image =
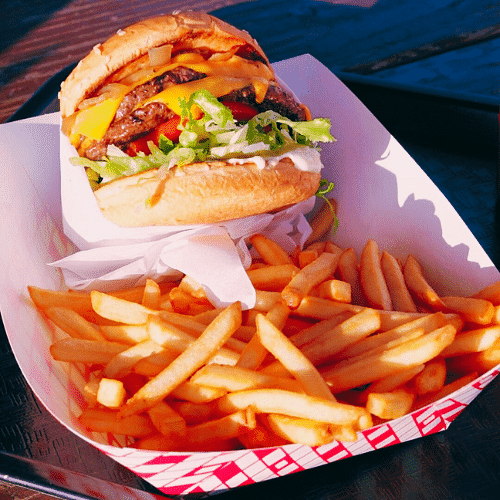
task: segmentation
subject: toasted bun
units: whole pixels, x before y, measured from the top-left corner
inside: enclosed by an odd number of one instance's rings
[[[119,31],[103,43],[96,45],[86,57],[82,59],[61,86],[60,99],[60,110],[63,118],[75,112],[80,102],[99,88],[108,77],[121,68],[147,53],[149,49],[171,43],[175,49],[183,50],[190,49],[207,49],[217,52],[229,51],[236,47],[248,45],[269,65],[268,59],[256,41],[246,32],[240,30],[208,14],[196,12],[185,12],[183,13],[160,16],[136,23]]]
[[[94,191],[99,207],[106,218],[120,226],[176,225],[212,223],[269,212],[304,200],[315,194],[319,186],[320,174],[298,170],[290,158],[283,158],[275,167],[259,169],[255,163],[233,164],[223,161],[192,164],[184,167],[177,175],[172,173],[162,180],[155,169],[113,181]]]

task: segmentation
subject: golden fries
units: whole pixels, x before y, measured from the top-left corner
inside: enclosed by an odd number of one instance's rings
[[[291,343],[286,336],[267,319],[262,315],[257,315],[257,336],[264,347],[275,356],[278,361],[298,380],[301,382],[307,394],[324,398],[331,401],[335,401],[334,397],[331,393],[326,383],[307,356]]]
[[[310,223],[312,230],[312,234],[308,237],[307,244],[314,242],[322,238],[331,228],[334,223],[336,216],[336,201],[333,199],[329,199],[328,202],[324,199],[320,207],[312,217]]]
[[[393,309],[397,311],[413,312],[417,312],[417,308],[406,285],[404,275],[398,262],[391,254],[384,250],[381,257],[381,267],[390,295]]]
[[[469,297],[441,296],[427,282],[421,264],[410,254],[403,265],[371,239],[364,246],[358,263],[353,248],[343,249],[331,241],[317,239],[289,256],[277,243],[260,234],[250,237],[250,243],[259,255],[259,262],[246,271],[257,292],[255,307],[243,312],[239,301],[218,310],[209,302],[202,286],[187,275],[175,283],[162,284],[148,279],[144,286],[116,292],[54,292],[31,286],[28,291],[34,303],[57,328],[49,351],[56,361],[88,364],[89,370],[83,392],[87,407],[78,418],[82,426],[90,431],[123,434],[136,439],[135,447],[142,449],[191,451],[231,450],[242,445],[251,448],[295,443],[318,447],[336,440],[354,441],[358,431],[368,429],[376,421],[395,419],[446,396],[500,363],[500,284],[492,284]],[[327,214],[318,215],[318,235]]]
[[[129,399],[121,410],[121,415],[126,416],[136,414],[149,409],[166,397],[172,391],[189,377],[216,353],[241,324],[241,306],[240,302],[235,302],[220,313],[206,329],[201,336],[192,343],[169,365],[159,374],[150,380],[136,393]]]
[[[392,310],[392,303],[389,291],[382,270],[378,244],[370,238],[367,242],[361,254],[360,261],[360,280],[363,291],[370,305],[375,308],[388,311]]]
[[[387,376],[395,371],[395,367],[399,370],[424,363],[440,354],[446,346],[452,342],[455,336],[455,328],[451,325],[447,325],[396,347],[368,357],[357,362],[338,367],[334,366],[323,370],[322,374],[334,394],[343,391],[364,385]]]
[[[413,255],[409,255],[406,260],[403,270],[405,281],[411,293],[412,294],[425,305],[434,311],[442,311],[446,309],[445,305],[433,288],[432,288],[424,277],[421,265]]]
[[[313,261],[300,270],[288,283],[282,291],[282,296],[287,305],[293,309],[297,308],[302,300],[314,286],[318,285],[326,279],[332,276],[336,268],[340,255],[327,252],[323,252]]]
[[[400,417],[409,412],[415,399],[415,394],[408,390],[402,388],[389,392],[379,393],[373,392],[368,395],[366,407],[370,413],[382,419],[395,419]]]
[[[274,241],[261,234],[255,234],[250,238],[250,242],[265,262],[269,265],[285,265],[287,264],[294,265],[293,261],[286,251]]]

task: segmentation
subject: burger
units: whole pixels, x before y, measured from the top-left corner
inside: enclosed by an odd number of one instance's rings
[[[275,211],[310,198],[320,188],[322,167],[319,143],[332,141],[329,119],[312,118],[310,112],[276,76],[263,50],[249,34],[205,13],[185,12],[151,18],[120,30],[103,43],[95,46],[78,64],[61,86],[59,97],[63,133],[74,148],[71,163],[84,169],[103,217],[120,226],[131,227],[165,225],[208,224]]]

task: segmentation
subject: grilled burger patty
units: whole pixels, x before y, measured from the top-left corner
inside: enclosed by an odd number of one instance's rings
[[[145,100],[154,96],[169,86],[205,78],[206,74],[181,66],[158,76],[147,82],[136,87],[124,97],[110,126],[101,140],[93,141],[83,153],[88,159],[95,160],[103,158],[106,154],[107,145],[114,144],[125,152],[129,143],[145,135],[157,126],[171,118],[175,114],[162,102],[153,102],[139,108],[135,107]],[[268,110],[273,110],[295,121],[304,121],[306,118],[304,110],[288,92],[271,83],[263,101],[256,103],[254,87],[251,85],[219,98],[220,101],[238,101],[253,106],[260,112]]]

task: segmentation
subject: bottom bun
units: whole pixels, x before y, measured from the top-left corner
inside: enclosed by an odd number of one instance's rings
[[[319,186],[320,174],[297,169],[289,158],[282,158],[275,167],[259,169],[255,163],[234,164],[223,161],[215,161],[184,166],[175,173],[170,173],[164,178],[158,177],[156,169],[122,178],[104,185],[94,193],[104,217],[120,226],[131,227],[158,225],[178,225],[215,223],[273,211],[300,202],[314,195]]]

